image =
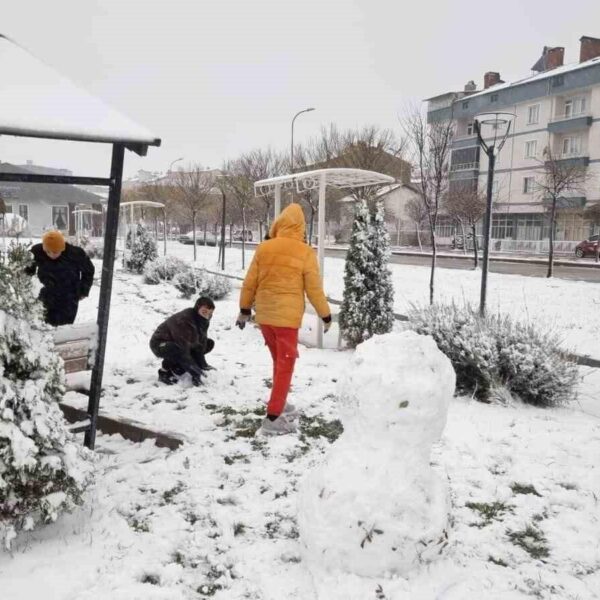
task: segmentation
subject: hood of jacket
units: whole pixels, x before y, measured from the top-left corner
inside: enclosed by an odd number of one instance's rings
[[[271,239],[278,237],[283,237],[295,239],[301,241],[305,241],[305,220],[303,211],[300,205],[296,203],[292,203],[286,207],[272,224],[269,235]]]

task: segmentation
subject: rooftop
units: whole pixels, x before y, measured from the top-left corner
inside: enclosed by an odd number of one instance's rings
[[[142,155],[146,153],[147,147],[160,145],[160,139],[79,87],[8,38],[0,33],[0,66],[2,74],[0,81],[0,134],[30,137],[125,144],[128,148]]]

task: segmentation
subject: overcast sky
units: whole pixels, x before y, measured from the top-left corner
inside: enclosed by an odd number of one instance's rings
[[[402,2],[395,0],[165,0],[4,0],[0,33],[10,37],[75,82],[162,138],[162,148],[150,148],[147,158],[126,154],[126,175],[141,169],[165,171],[176,158],[216,168],[226,159],[256,147],[290,148],[290,121],[295,112],[311,105],[318,109],[296,119],[295,135],[298,142],[316,134],[321,126],[334,122],[345,128],[373,123],[398,130],[398,117],[408,103],[463,86],[471,78],[481,87],[485,70],[499,71],[507,82],[527,75],[545,45],[565,46],[565,62],[577,62],[580,35],[600,37],[600,3],[596,0],[572,0],[568,3],[536,0],[504,0],[501,4],[471,0]],[[78,174],[105,176],[109,167],[108,149],[79,144],[20,140],[0,137],[0,161],[21,163],[30,158],[37,164],[69,168]]]

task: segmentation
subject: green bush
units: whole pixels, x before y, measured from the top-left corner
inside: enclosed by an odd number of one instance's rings
[[[542,406],[554,406],[566,403],[576,397],[576,389],[579,378],[577,365],[561,347],[559,338],[554,334],[530,324],[519,323],[506,316],[486,316],[482,318],[471,306],[459,306],[452,304],[421,307],[413,306],[409,312],[409,327],[418,333],[432,336],[440,349],[451,360],[457,376],[457,388],[460,392],[471,394],[483,401],[489,401],[496,391],[503,388],[526,403]]]
[[[173,284],[181,293],[184,298],[190,298],[193,296],[207,296],[215,300],[221,299],[227,295],[231,289],[230,281],[224,277],[207,273],[205,269],[197,269],[189,267],[175,276],[173,280]]]

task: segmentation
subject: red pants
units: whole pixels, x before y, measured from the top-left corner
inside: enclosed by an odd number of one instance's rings
[[[298,339],[298,329],[265,325],[261,325],[261,331],[272,356],[273,362],[273,372],[271,396],[267,408],[267,415],[280,415],[284,409],[294,369],[295,362],[298,355],[297,345]]]

